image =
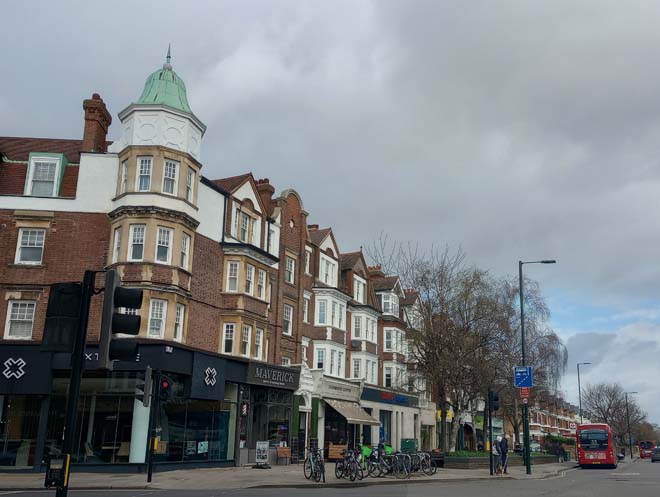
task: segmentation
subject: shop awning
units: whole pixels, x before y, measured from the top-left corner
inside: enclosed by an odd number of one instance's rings
[[[353,424],[372,425],[379,426],[380,422],[374,418],[369,414],[356,402],[336,400],[334,399],[324,399],[326,403],[334,409],[346,419],[348,423]]]

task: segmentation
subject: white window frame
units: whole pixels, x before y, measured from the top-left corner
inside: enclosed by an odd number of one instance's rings
[[[393,384],[392,367],[385,367],[384,369],[383,382],[383,386],[387,388],[392,388]],[[391,384],[387,385],[388,372],[389,374],[389,383]]]
[[[183,338],[183,329],[185,317],[185,305],[178,303],[176,303],[175,318],[173,337],[173,340],[177,342],[181,342]]]
[[[182,233],[181,244],[180,265],[183,269],[188,270],[189,268],[189,257],[190,247],[192,238],[188,233]]]
[[[149,156],[138,156],[136,163],[136,173],[135,192],[147,192],[151,191],[152,178],[153,174],[153,157]],[[140,188],[140,180],[142,176],[148,177],[148,187],[145,189]],[[142,174],[142,163],[143,159],[145,161],[144,165],[146,166],[148,163],[148,174]]]
[[[309,323],[309,310],[311,297],[308,295],[304,295],[303,302],[303,322],[305,323]]]
[[[189,167],[186,176],[186,200],[191,203],[193,203],[194,197],[195,182],[196,174],[195,170]]]
[[[180,162],[169,159],[165,159],[163,165],[163,173],[162,186],[161,190],[163,194],[174,196],[177,196],[178,192],[178,178],[180,166]],[[170,180],[172,184],[173,191],[171,192],[166,191],[165,184],[166,186],[166,180]],[[172,177],[166,175],[168,167],[173,167],[174,171],[174,176]]]
[[[317,315],[318,319],[318,325],[328,325],[327,321],[328,315],[328,303],[327,299],[317,299],[318,305],[318,311]]]
[[[325,356],[326,352],[325,348],[315,348],[315,358],[314,365],[316,369],[322,369],[325,371],[326,362],[325,360]]]
[[[305,274],[307,275],[311,275],[311,266],[312,250],[306,247],[305,250]]]
[[[258,327],[255,332],[255,339],[254,358],[261,360],[263,359],[262,354],[263,350],[263,346],[264,330]]]
[[[295,260],[293,257],[286,255],[285,258],[285,282],[291,284],[295,284]]]
[[[393,347],[395,336],[395,330],[391,328],[385,328],[384,333],[383,350],[387,352],[390,352],[394,350]],[[388,338],[389,335],[389,340]],[[389,341],[389,346],[388,344]]]
[[[283,327],[282,331],[284,335],[291,336],[293,335],[293,324],[294,308],[292,305],[284,303],[283,306]],[[289,314],[289,318],[287,321],[287,314]],[[288,322],[288,326],[284,325]]]
[[[366,281],[360,277],[354,274],[354,298],[358,303],[364,304],[366,299],[365,300],[366,294]]]
[[[116,263],[119,261],[121,250],[121,243],[122,227],[121,226],[114,228],[113,242],[112,263]]]
[[[337,355],[337,351],[334,349],[330,349],[330,362],[329,360],[330,368],[329,373],[330,375],[334,375],[334,367],[335,359]]]
[[[345,330],[345,318],[344,320],[345,314],[345,305],[343,304],[339,304],[338,327],[339,329],[344,330]]]
[[[123,160],[121,165],[120,188],[120,194],[122,194],[126,193],[127,186],[127,182],[128,168],[127,160]]]
[[[241,337],[241,347],[240,354],[244,357],[250,357],[251,345],[252,330],[252,326],[247,324],[243,324],[243,327]]]
[[[223,327],[222,344],[222,354],[233,354],[235,338],[236,334],[236,323],[225,323]],[[231,348],[229,352],[226,351],[226,347],[228,340],[228,332],[231,332]]]
[[[238,292],[240,265],[238,261],[227,261],[227,279],[226,283],[227,283],[226,291],[232,293],[236,293]],[[232,290],[230,282],[235,279],[235,286]],[[235,276],[232,276],[232,268],[235,268]]]
[[[174,237],[174,229],[168,227],[162,226],[157,226],[157,232],[155,249],[154,256],[154,263],[161,264],[170,265],[172,256],[172,249]],[[161,246],[167,248],[167,257],[165,261],[158,260],[158,250]],[[168,245],[161,245],[161,233],[168,233],[167,238]]]
[[[131,262],[139,262],[144,260],[144,257],[146,245],[146,224],[130,224],[129,227],[129,240],[127,254],[127,260]],[[142,257],[138,259],[139,258],[133,258],[133,248],[135,244],[135,232],[141,227],[142,235]]]
[[[352,378],[357,379],[361,378],[361,369],[362,359],[360,358],[353,358],[352,361]]]
[[[26,193],[29,196],[37,196],[33,194],[34,183],[34,175],[37,163],[42,164],[54,164],[55,168],[53,180],[53,190],[51,195],[37,195],[41,197],[47,198],[59,196],[61,170],[62,164],[62,159],[58,157],[35,156],[30,158],[29,173],[29,177],[27,182]]]
[[[249,295],[253,295],[254,291],[254,287],[255,267],[249,264],[246,265],[245,282],[245,293]]]
[[[287,367],[291,365],[291,360],[289,357],[283,356],[281,358],[281,365]]]
[[[166,325],[167,313],[168,301],[163,299],[157,299],[153,298],[150,300],[149,317],[147,332],[147,337],[155,339],[163,339],[164,337]],[[159,331],[159,335],[152,334],[152,323],[154,319],[160,319],[161,325]],[[162,304],[162,316],[159,318],[154,318],[154,308],[156,303]]]
[[[18,229],[18,236],[17,245],[15,253],[15,264],[20,265],[40,265],[43,263],[43,259],[45,244],[46,228],[38,228],[22,227]],[[21,261],[22,249],[24,248],[41,248],[40,260],[36,261]],[[28,232],[33,232],[37,233],[37,240],[41,239],[41,246],[37,245],[27,245],[23,246],[23,234]]]
[[[34,320],[36,312],[36,301],[32,300],[26,300],[17,299],[13,300],[9,300],[7,304],[6,320],[5,323],[4,339],[13,340],[31,340],[34,328]],[[19,305],[24,304],[32,307],[32,316],[29,336],[11,336],[11,323],[12,322],[11,315],[14,305]],[[21,322],[27,322],[27,319],[22,319]],[[19,321],[18,319],[13,321]]]
[[[363,319],[361,315],[356,315],[354,316],[353,325],[353,338],[356,339],[362,339],[361,335],[362,325],[362,321]]]
[[[266,290],[266,271],[262,269],[258,269],[257,286],[257,298],[262,299],[260,300],[265,300],[266,296],[265,294]]]
[[[343,377],[344,359],[344,354],[342,351],[338,351],[337,356],[337,376],[339,377]]]

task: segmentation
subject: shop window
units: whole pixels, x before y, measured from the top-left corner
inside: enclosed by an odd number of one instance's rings
[[[251,403],[253,407],[253,413],[251,431],[251,436],[253,440],[268,440],[271,446],[278,446],[284,443],[289,443],[289,429],[291,417],[292,394],[287,391],[276,389],[253,387],[251,390]]]
[[[227,323],[224,325],[223,340],[223,352],[227,354],[232,354],[233,352],[234,333],[235,329],[235,323]]]
[[[8,302],[7,320],[5,327],[5,339],[31,339],[34,321],[34,315],[37,302],[25,300],[13,300]]]
[[[36,462],[34,456],[36,446],[40,412],[41,398],[37,396],[17,395],[0,395],[0,466],[10,466],[16,468],[33,466]]]
[[[37,265],[42,263],[45,235],[46,229],[20,228],[18,236],[18,242],[15,261],[16,264]]]
[[[159,299],[151,299],[150,310],[150,316],[148,328],[148,336],[151,338],[163,338],[167,311],[167,301]]]

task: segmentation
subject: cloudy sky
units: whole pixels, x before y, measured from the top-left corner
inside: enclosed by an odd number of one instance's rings
[[[256,177],[269,177],[279,190],[292,186],[301,193],[312,222],[333,227],[343,251],[355,250],[386,231],[394,239],[464,247],[470,260],[500,275],[516,273],[518,259],[557,258],[556,266],[527,266],[528,275],[540,281],[553,311],[553,324],[568,346],[571,360],[564,384],[569,399],[576,402],[575,362],[594,362],[584,369],[583,382],[619,380],[626,389],[639,391],[639,402],[660,423],[660,326],[659,203],[660,183],[660,3],[647,1],[390,1],[238,1],[232,2],[103,2],[3,2],[2,73],[0,80],[0,135],[80,138],[83,130],[81,100],[99,91],[115,117],[110,138],[119,137],[116,114],[140,95],[146,76],[162,64],[168,43],[172,43],[173,66],[186,83],[191,108],[208,127],[203,146],[204,175],[214,178],[252,171]]]

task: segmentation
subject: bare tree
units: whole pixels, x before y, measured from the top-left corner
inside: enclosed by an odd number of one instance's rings
[[[628,407],[626,411],[626,398],[624,388],[619,383],[599,383],[587,385],[582,396],[582,402],[585,409],[592,417],[592,421],[606,423],[610,426],[614,434],[621,443],[627,443],[628,433],[628,416],[632,433],[636,433],[646,420],[646,414],[639,406],[633,397],[628,396]]]

